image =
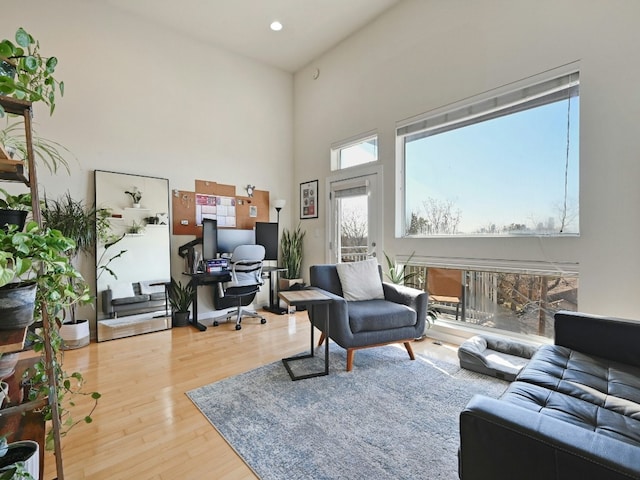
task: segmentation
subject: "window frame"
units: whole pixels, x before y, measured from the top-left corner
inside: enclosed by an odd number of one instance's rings
[[[409,138],[424,137],[452,130],[451,125],[456,125],[464,127],[552,103],[555,99],[579,97],[580,75],[579,62],[573,62],[557,68],[535,75],[435,109],[396,123],[396,207],[395,238],[486,238],[497,236],[504,238],[510,236],[506,234],[495,235],[470,233],[459,234],[407,235],[406,160],[406,143]],[[579,236],[579,225],[577,233],[560,233],[547,235],[559,237]],[[538,233],[516,235],[530,237],[544,235]],[[558,82],[555,93],[552,86]],[[578,168],[581,162],[578,155]],[[578,173],[578,192],[580,178]],[[563,92],[559,98],[557,92]]]
[[[332,144],[330,148],[331,154],[330,160],[331,164],[330,167],[331,171],[341,171],[358,168],[369,165],[374,165],[379,163],[379,136],[377,130],[372,130]],[[364,143],[374,139],[376,140],[376,160],[346,167],[341,166],[341,154],[342,150]]]

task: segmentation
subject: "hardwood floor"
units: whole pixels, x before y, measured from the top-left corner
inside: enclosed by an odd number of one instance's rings
[[[232,322],[200,332],[190,326],[101,343],[93,343],[82,349],[66,352],[64,363],[66,371],[79,371],[83,373],[88,391],[99,391],[102,395],[92,423],[75,426],[62,441],[65,478],[70,479],[219,479],[256,479],[252,472],[185,395],[187,391],[303,351],[309,347],[309,324],[305,311],[291,316],[266,315],[269,323],[260,326],[258,319],[244,319],[242,331],[235,331]],[[456,347],[448,345],[437,345],[429,338],[413,344],[414,351],[457,362]],[[48,452],[45,461],[45,479],[55,479],[55,458]],[[87,414],[87,401],[81,398],[73,409],[75,420]],[[357,353],[353,374],[357,375]],[[332,364],[331,368],[345,368]]]

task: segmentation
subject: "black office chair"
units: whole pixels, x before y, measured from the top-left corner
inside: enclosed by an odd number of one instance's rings
[[[266,324],[266,319],[255,311],[243,308],[251,304],[263,284],[262,271],[265,249],[262,245],[240,245],[234,249],[230,262],[232,280],[222,285],[222,292],[219,292],[219,304],[238,307],[235,312],[229,312],[226,319],[228,320],[235,315],[236,319],[235,329],[240,331],[242,318],[247,317],[259,318],[262,324]],[[217,326],[218,321],[213,324]]]

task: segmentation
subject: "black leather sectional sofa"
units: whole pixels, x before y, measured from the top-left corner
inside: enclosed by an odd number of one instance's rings
[[[558,312],[555,316],[555,344],[541,347],[499,400],[475,395],[460,416],[459,477],[463,480],[486,479],[526,480],[531,479],[565,480],[570,479],[640,479],[640,322],[569,312]]]

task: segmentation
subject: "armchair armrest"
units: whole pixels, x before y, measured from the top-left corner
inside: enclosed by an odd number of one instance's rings
[[[459,476],[461,480],[488,479],[496,480],[505,479],[536,480],[542,478],[561,480],[570,480],[582,478],[606,478],[610,480],[640,478],[640,465],[637,460],[638,447],[546,415],[501,400],[475,395],[460,416],[460,431]]]
[[[405,305],[416,311],[417,315],[417,327],[418,331],[422,332],[425,325],[428,307],[428,293],[417,289],[401,285],[383,282],[383,290],[385,299],[392,302]],[[423,325],[419,325],[421,321]]]
[[[339,345],[345,347],[351,340],[353,335],[349,326],[348,309],[347,301],[343,297],[317,287],[310,287],[333,299],[328,308],[329,314],[329,321],[330,337]],[[316,305],[311,305],[308,311],[310,319],[316,327],[322,330],[324,326],[324,320],[321,316],[324,311],[323,307]]]
[[[640,349],[638,349],[638,341],[640,337],[640,322],[567,311],[559,311],[554,315],[555,325],[555,344],[562,346],[584,353],[640,367]]]

